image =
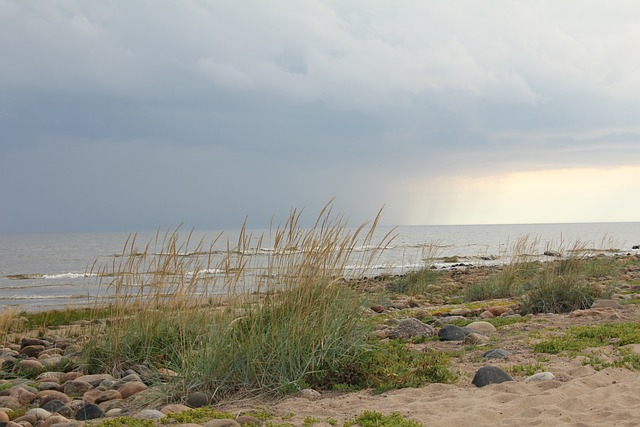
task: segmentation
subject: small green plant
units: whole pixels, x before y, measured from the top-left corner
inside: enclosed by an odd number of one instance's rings
[[[540,363],[531,363],[527,364],[519,364],[511,365],[505,368],[506,371],[513,375],[520,376],[530,376],[535,374],[544,370],[544,366]]]
[[[216,410],[209,406],[203,407],[169,414],[161,420],[161,423],[168,424],[173,422],[203,424],[212,419],[235,419],[234,415],[230,413]]]
[[[423,425],[414,421],[408,420],[400,415],[399,413],[393,413],[390,415],[384,415],[380,412],[366,411],[364,413],[345,423],[344,426],[349,427],[357,425],[363,427],[424,427]]]
[[[640,343],[640,324],[629,322],[623,322],[621,323],[610,323],[591,326],[585,326],[570,328],[564,336],[554,337],[540,342],[534,345],[534,351],[538,353],[543,353],[556,354],[564,352],[578,352],[587,348],[606,346],[612,344],[617,347],[623,346],[629,344],[635,344]]]
[[[155,427],[156,425],[154,421],[150,420],[139,419],[130,417],[117,417],[115,418],[107,419],[100,422],[96,427]]]

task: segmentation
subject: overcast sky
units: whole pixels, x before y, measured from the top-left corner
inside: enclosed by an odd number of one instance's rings
[[[391,225],[426,224],[640,221],[640,1],[374,1],[117,0],[106,2],[74,0],[0,0],[0,232],[144,230],[181,223],[201,229],[237,228],[248,214],[250,227],[263,227],[273,214],[283,216],[294,206],[315,214],[330,198],[355,223],[372,218],[384,204],[383,223]]]

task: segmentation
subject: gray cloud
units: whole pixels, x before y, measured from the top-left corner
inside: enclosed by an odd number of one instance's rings
[[[560,168],[633,166],[640,164],[639,130],[636,117],[640,96],[640,55],[634,45],[639,35],[640,7],[634,2],[546,2],[500,1],[489,8],[476,2],[348,2],[316,1],[253,3],[207,1],[115,2],[103,3],[0,0],[0,129],[0,188],[7,206],[0,214],[0,232],[39,230],[153,228],[160,223],[188,222],[201,227],[234,226],[248,213],[262,223],[274,213],[296,205],[317,209],[333,196],[356,219],[369,217],[386,202],[391,222],[402,222],[415,194],[407,184],[426,177],[479,175]]]

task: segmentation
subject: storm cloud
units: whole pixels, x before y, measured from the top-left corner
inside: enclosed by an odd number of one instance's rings
[[[298,207],[315,211],[335,196],[337,206],[357,222],[370,218],[385,204],[384,222],[391,224],[598,221],[639,221],[640,125],[640,53],[635,45],[640,38],[640,5],[632,1],[495,1],[489,5],[472,1],[429,2],[353,1],[119,1],[109,2],[0,0],[0,195],[0,232],[122,230],[143,230],[181,222],[200,228],[238,227],[247,214],[255,227],[267,225],[271,216]]]

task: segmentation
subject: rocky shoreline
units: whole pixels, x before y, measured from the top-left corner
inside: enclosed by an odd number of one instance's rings
[[[51,427],[99,425],[107,420],[122,420],[117,424],[101,424],[107,426],[139,426],[168,425],[186,427],[247,426],[316,426],[343,425],[357,414],[358,407],[335,409],[359,395],[364,409],[385,397],[404,396],[415,392],[411,390],[396,390],[377,397],[366,391],[351,393],[320,392],[308,389],[279,401],[228,402],[192,418],[175,416],[181,413],[187,414],[195,408],[210,408],[210,398],[204,393],[194,392],[168,403],[162,387],[177,375],[169,369],[152,370],[145,365],[137,365],[115,376],[106,373],[88,375],[79,369],[80,341],[63,333],[52,335],[40,331],[41,339],[26,335],[17,338],[0,350],[0,370],[4,379],[0,380],[0,427]],[[628,271],[627,283],[620,284],[612,299],[596,301],[590,308],[565,314],[543,314],[522,316],[518,311],[518,305],[508,300],[489,301],[478,307],[467,307],[463,304],[440,304],[399,296],[384,304],[371,305],[367,314],[373,318],[384,313],[393,315],[374,327],[374,335],[380,340],[398,340],[407,344],[407,351],[422,351],[427,348],[450,353],[461,353],[455,364],[460,378],[457,385],[447,385],[446,390],[491,388],[505,382],[526,386],[546,382],[555,388],[586,375],[578,360],[561,355],[548,356],[543,369],[522,374],[509,367],[540,363],[531,350],[532,331],[556,335],[573,326],[627,321],[640,322],[640,312],[635,302],[640,298],[640,270]],[[470,281],[469,275],[485,275],[486,271],[480,270],[462,273],[450,272],[451,280]],[[497,318],[515,320],[498,329],[490,321]],[[628,352],[640,354],[640,345],[629,345]],[[442,385],[435,384],[423,388],[428,392]],[[613,344],[602,351],[613,353]],[[461,321],[469,322],[464,326],[455,325]],[[268,410],[261,409],[264,403],[270,406]],[[514,398],[521,392],[511,390]],[[289,409],[295,404],[299,406],[293,412]]]

